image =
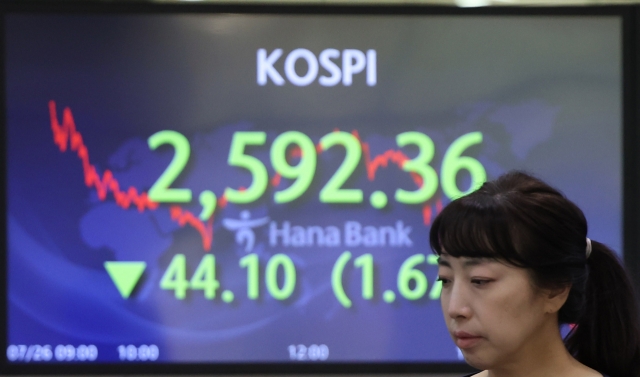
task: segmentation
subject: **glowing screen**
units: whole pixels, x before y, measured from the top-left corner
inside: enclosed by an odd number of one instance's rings
[[[428,230],[434,218],[452,199],[513,168],[526,169],[561,189],[586,212],[590,237],[621,251],[621,19],[613,17],[189,14],[22,14],[5,16],[6,158],[7,361],[18,363],[253,362],[321,363],[332,362],[457,362],[459,354],[442,321],[436,265],[428,245]]]

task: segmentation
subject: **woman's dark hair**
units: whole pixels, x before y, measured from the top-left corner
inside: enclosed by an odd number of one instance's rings
[[[454,257],[487,257],[530,270],[534,286],[543,289],[555,289],[571,286],[568,299],[559,312],[559,323],[575,325],[565,339],[566,348],[581,363],[611,377],[640,376],[640,328],[634,292],[626,273],[615,253],[603,244],[591,240],[592,252],[587,259],[587,223],[583,212],[560,192],[540,180],[525,173],[516,171],[505,174],[494,181],[484,183],[478,190],[451,202],[435,219],[430,232],[430,245],[437,255],[445,253]]]

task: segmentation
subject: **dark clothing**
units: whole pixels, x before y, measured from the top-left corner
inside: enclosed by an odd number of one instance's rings
[[[470,377],[479,373],[481,372],[477,372],[475,373],[468,374],[465,376],[461,376],[464,377]],[[610,377],[605,374],[603,374],[602,377]]]

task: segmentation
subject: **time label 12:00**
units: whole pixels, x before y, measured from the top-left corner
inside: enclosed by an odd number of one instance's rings
[[[335,131],[321,137],[317,146],[306,134],[296,131],[287,131],[277,136],[270,147],[270,163],[279,177],[294,180],[290,186],[274,193],[274,203],[285,203],[294,201],[303,195],[311,184],[316,172],[318,153],[340,145],[346,152],[344,160],[319,193],[319,201],[325,203],[362,203],[364,194],[361,189],[343,187],[354,172],[361,160],[363,145],[356,135],[342,131]],[[397,188],[394,195],[396,201],[405,204],[418,204],[427,201],[436,193],[439,181],[444,194],[450,198],[460,197],[486,180],[486,173],[482,164],[472,157],[462,155],[469,147],[483,143],[482,132],[470,132],[459,137],[445,150],[439,176],[430,164],[435,156],[435,144],[425,133],[410,131],[397,135],[396,142],[398,147],[413,145],[420,151],[414,159],[402,158],[401,169],[417,177],[420,186],[413,192]],[[267,169],[262,161],[246,153],[246,148],[266,145],[267,133],[259,131],[238,131],[233,134],[227,162],[231,166],[249,171],[252,177],[251,183],[247,188],[235,189],[227,186],[223,194],[228,202],[243,204],[255,202],[266,192],[269,180]],[[191,189],[170,187],[188,163],[191,151],[189,140],[179,132],[171,130],[162,130],[150,136],[148,140],[149,149],[155,150],[162,145],[168,144],[174,148],[174,155],[168,166],[148,191],[149,198],[156,202],[186,203],[192,200]],[[217,198],[213,192],[206,190],[200,194],[199,199],[204,208],[202,217],[210,216],[215,210]],[[466,170],[471,176],[471,186],[466,190],[460,190],[456,182],[456,176],[460,170]],[[289,160],[293,157],[299,157],[297,164],[292,165]]]

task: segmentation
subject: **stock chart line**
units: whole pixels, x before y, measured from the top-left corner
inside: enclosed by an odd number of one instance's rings
[[[133,205],[140,212],[158,209],[159,203],[152,201],[146,192],[139,192],[137,188],[131,186],[125,190],[121,189],[120,184],[108,168],[100,175],[90,160],[88,147],[84,143],[82,135],[77,129],[70,107],[64,107],[61,124],[58,119],[55,101],[51,100],[49,104],[50,121],[53,134],[53,140],[60,152],[73,151],[82,162],[85,186],[96,190],[97,195],[100,201],[105,201],[110,191],[117,206],[127,210]],[[203,250],[210,251],[213,240],[213,230],[214,214],[205,222],[191,212],[178,205],[170,205],[169,210],[170,218],[181,227],[188,225],[197,231],[201,235]],[[391,161],[401,169],[409,158],[400,150],[388,150],[371,158],[369,143],[361,141],[357,130],[351,133],[359,140],[364,156],[364,160],[368,181],[374,181],[378,168],[387,167]],[[423,204],[422,211],[423,222],[425,226],[430,225],[434,211],[428,202]],[[269,181],[273,187],[277,187],[281,182],[281,175],[277,173]],[[410,173],[416,186],[421,187],[423,183],[421,177],[414,173]],[[223,194],[217,201],[217,208],[224,208],[228,201]],[[435,214],[439,213],[442,209],[442,200],[438,198],[435,202]],[[293,149],[291,157],[299,156],[302,152],[298,149]],[[323,152],[319,143],[315,150]]]
[[[52,99],[49,104],[50,119],[54,142],[62,153],[69,149],[77,154],[82,163],[83,168],[85,185],[90,188],[94,188],[100,200],[105,202],[108,192],[111,192],[117,205],[124,209],[128,209],[133,204],[141,212],[158,209],[159,204],[151,200],[146,192],[139,193],[136,187],[130,187],[125,191],[121,190],[119,183],[110,170],[105,170],[101,178],[96,168],[90,161],[89,151],[83,140],[81,133],[77,130],[71,109],[67,107],[63,109],[62,125],[58,120],[56,104]],[[170,207],[170,215],[172,220],[182,227],[188,224],[200,233],[204,250],[209,251],[213,240],[213,215],[206,223],[197,218],[192,212],[175,205]],[[221,207],[227,203],[222,198]]]

